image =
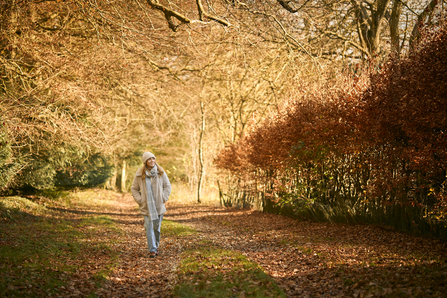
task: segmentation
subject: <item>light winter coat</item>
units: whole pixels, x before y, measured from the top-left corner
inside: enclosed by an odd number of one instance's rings
[[[165,171],[161,176],[157,175],[155,178],[151,178],[151,182],[153,191],[155,204],[157,211],[158,215],[164,214],[166,211],[165,203],[168,199],[171,192],[171,187],[170,182]],[[142,176],[145,167],[141,167],[143,168],[138,169],[135,175],[133,183],[131,188],[132,196],[139,206],[140,211],[142,215],[148,216],[149,214],[147,199],[146,180]]]

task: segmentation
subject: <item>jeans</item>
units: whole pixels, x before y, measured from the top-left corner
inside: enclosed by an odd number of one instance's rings
[[[148,248],[150,252],[157,252],[159,245],[160,239],[161,225],[163,217],[163,213],[162,215],[159,215],[159,218],[155,220],[151,221],[148,216],[143,216],[144,218],[144,226],[146,231]]]

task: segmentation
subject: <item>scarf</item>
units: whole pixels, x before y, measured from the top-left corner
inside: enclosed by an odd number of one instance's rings
[[[148,173],[146,170],[146,188],[147,192],[148,210],[148,216],[150,220],[154,220],[158,219],[158,213],[156,208],[153,190],[152,186],[151,179],[156,177],[158,173],[156,164]]]
[[[150,178],[155,178],[158,174],[158,170],[157,165],[153,165],[155,166],[150,170],[150,172],[149,174],[146,170],[146,175],[152,177]]]

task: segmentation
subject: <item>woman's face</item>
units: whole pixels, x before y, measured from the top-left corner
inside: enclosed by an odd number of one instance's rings
[[[150,157],[146,162],[146,165],[150,168],[154,167],[155,163],[155,159],[154,157]]]

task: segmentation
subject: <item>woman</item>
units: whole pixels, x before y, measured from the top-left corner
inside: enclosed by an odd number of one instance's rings
[[[163,217],[163,215],[166,211],[165,203],[168,199],[171,192],[171,186],[168,178],[164,170],[156,163],[154,154],[145,151],[142,157],[143,167],[137,170],[131,189],[132,195],[139,206],[140,211],[144,218],[144,226],[146,231],[148,247],[151,259],[158,255],[158,250],[160,239],[161,224]]]

